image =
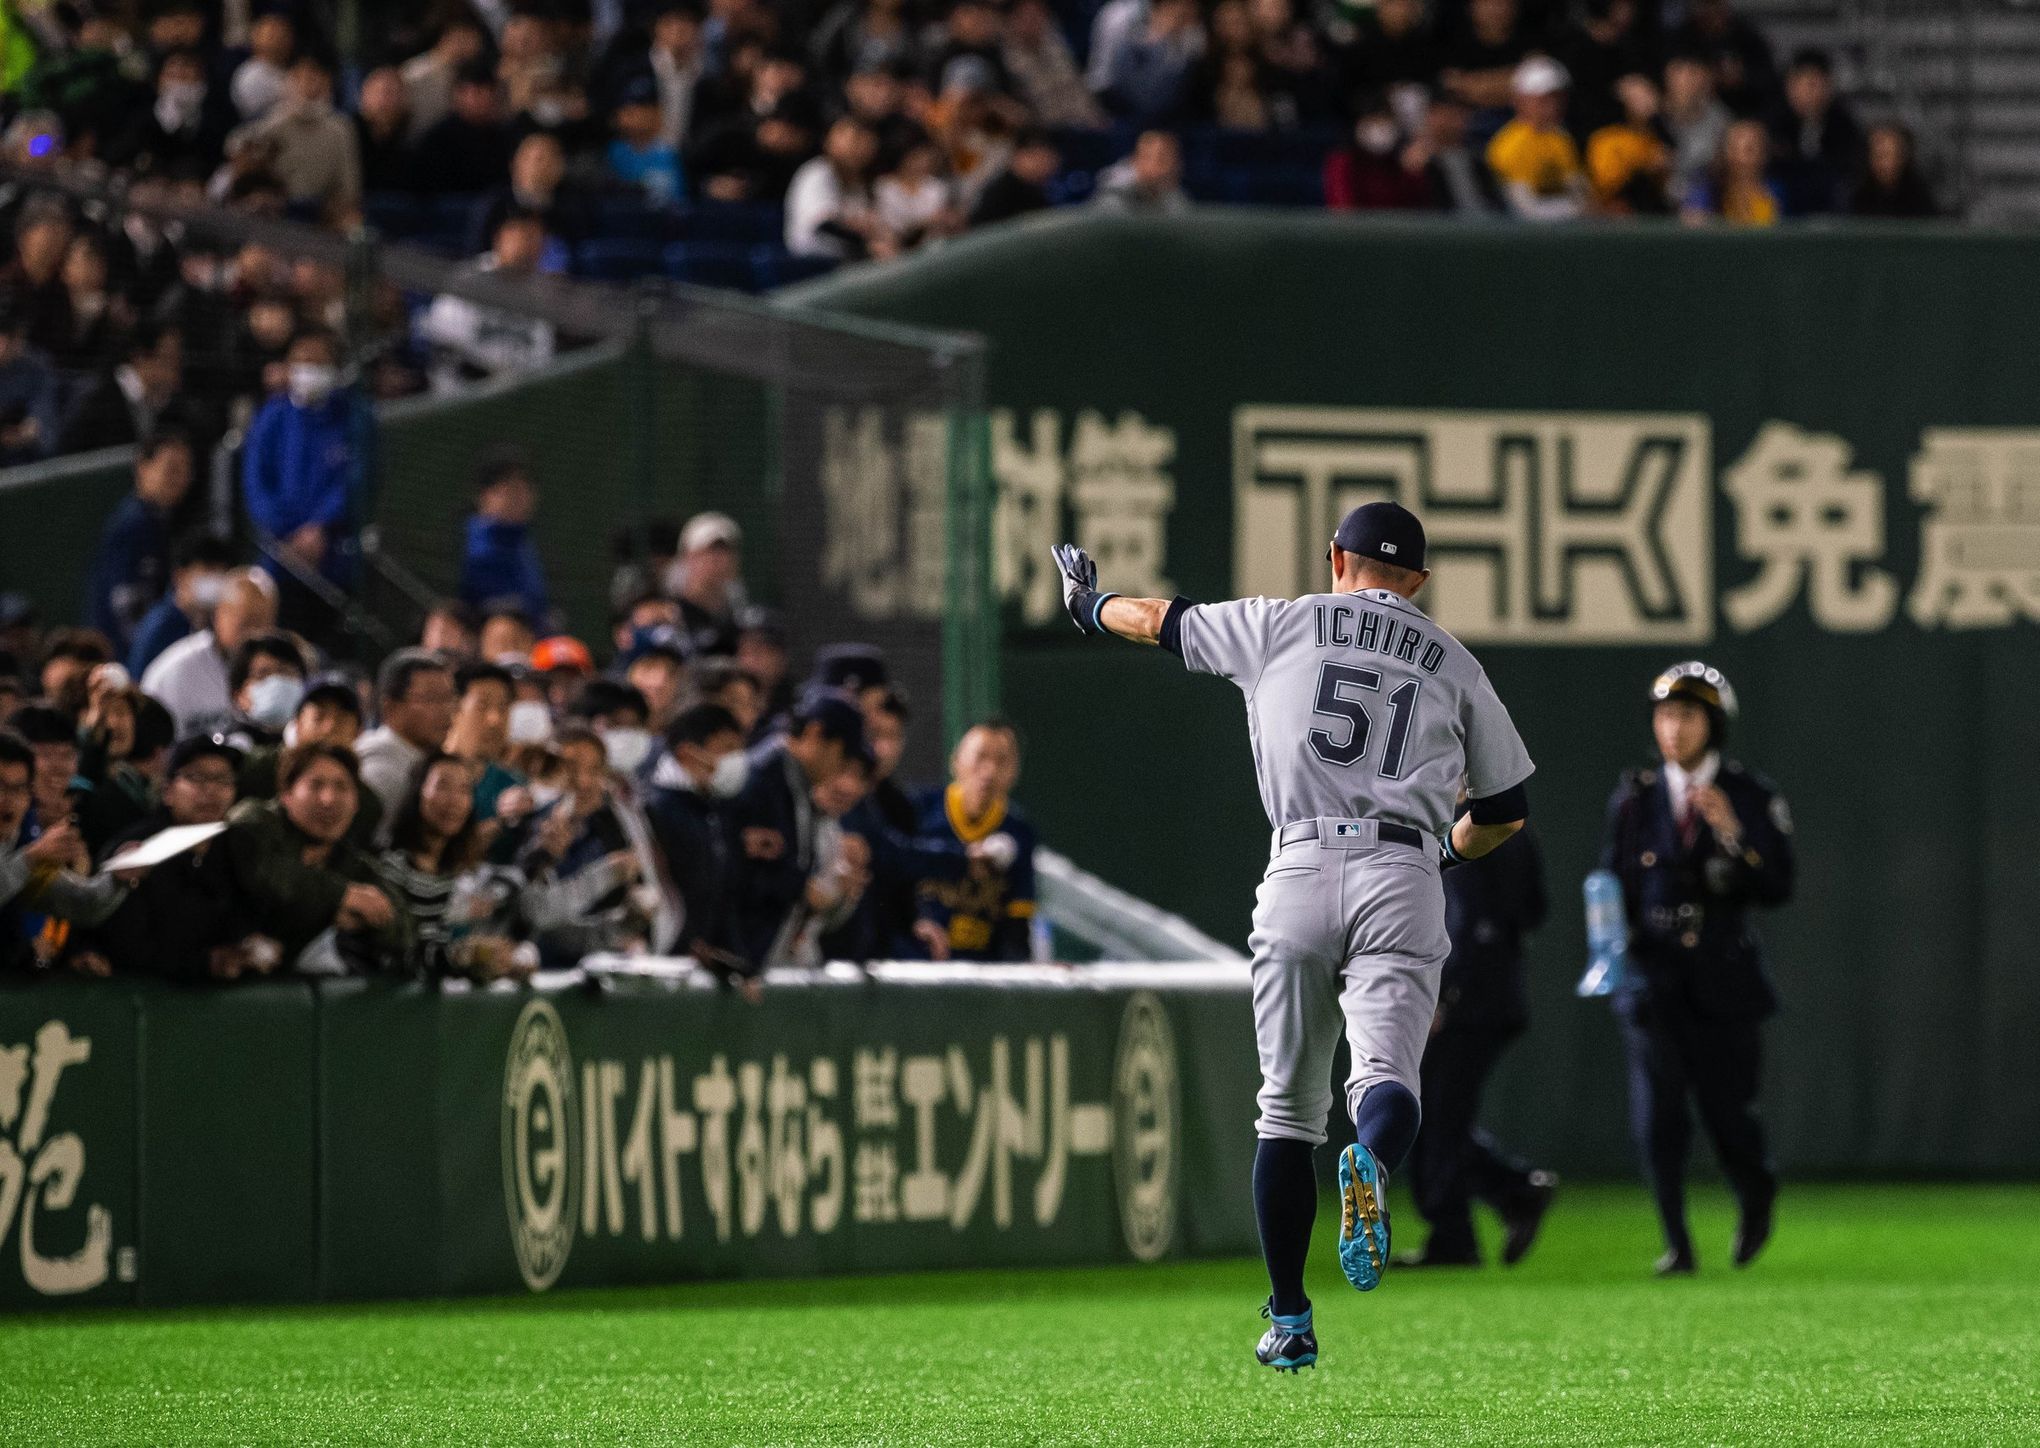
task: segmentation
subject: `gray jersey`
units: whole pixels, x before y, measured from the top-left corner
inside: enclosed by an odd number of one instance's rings
[[[1475,799],[1495,795],[1527,779],[1534,769],[1522,741],[1484,672],[1470,653],[1412,603],[1384,589],[1347,594],[1316,594],[1295,600],[1259,598],[1190,607],[1180,618],[1180,651],[1188,668],[1229,678],[1244,691],[1260,795],[1273,827],[1313,818],[1374,818],[1412,825],[1438,837],[1451,825],[1461,784]]]

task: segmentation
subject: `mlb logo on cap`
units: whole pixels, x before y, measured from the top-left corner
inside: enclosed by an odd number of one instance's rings
[[[1332,540],[1333,545],[1347,553],[1393,561],[1396,565],[1413,570],[1424,569],[1425,537],[1421,522],[1409,511],[1391,500],[1362,504],[1346,514]]]

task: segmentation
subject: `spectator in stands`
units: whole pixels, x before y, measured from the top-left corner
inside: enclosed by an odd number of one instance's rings
[[[986,186],[969,214],[969,225],[974,228],[1045,210],[1050,204],[1048,188],[1060,167],[1060,156],[1053,142],[1041,131],[1027,130],[1017,136],[1013,152],[1005,167]]]
[[[1102,96],[1120,62],[1121,52],[1136,40],[1147,27],[1149,19],[1149,0],[1107,0],[1093,13],[1084,75],[1087,86],[1095,96]]]
[[[227,876],[212,855],[214,842],[207,841],[151,869],[100,927],[86,933],[85,946],[107,958],[118,971],[189,979],[207,976],[210,943],[229,934]],[[218,736],[200,735],[179,742],[169,756],[161,799],[148,814],[105,843],[102,859],[169,828],[222,823],[234,802],[240,753]]]
[[[454,673],[445,656],[423,649],[398,650],[385,660],[378,675],[379,725],[361,736],[356,746],[361,784],[379,800],[384,819],[394,819],[423,760],[444,747],[453,718],[457,697]]]
[[[1746,119],[1732,122],[1725,136],[1712,174],[1685,198],[1681,213],[1686,222],[1701,223],[1716,219],[1743,226],[1769,226],[1778,223],[1782,210],[1778,192],[1768,178],[1768,132],[1761,121]]]
[[[1647,216],[1668,214],[1672,210],[1668,190],[1673,156],[1659,125],[1660,100],[1656,83],[1648,73],[1633,72],[1618,79],[1617,92],[1623,110],[1623,120],[1596,130],[1587,142],[1586,165],[1596,211],[1604,215]]]
[[[0,467],[35,461],[57,450],[61,430],[58,380],[41,356],[30,349],[28,338],[29,311],[13,293],[0,288]]]
[[[800,903],[766,963],[768,968],[782,966],[815,970],[825,962],[821,940],[841,933],[855,918],[871,881],[871,853],[866,839],[843,829],[843,820],[868,797],[873,765],[868,757],[852,757],[830,782],[812,790],[816,817],[815,864]]]
[[[74,405],[63,430],[63,452],[130,445],[156,434],[167,425],[191,433],[189,409],[182,405],[184,359],[182,331],[174,325],[146,320],[133,329],[126,340],[125,360],[87,389]],[[186,436],[189,445],[196,449],[195,437]]]
[[[420,140],[451,112],[459,77],[483,56],[486,40],[484,30],[470,11],[462,10],[451,15],[441,27],[431,48],[407,61],[400,69],[410,107],[411,136],[414,141]]]
[[[840,819],[843,833],[862,842],[863,867],[870,875],[853,913],[821,940],[826,958],[858,961],[912,954],[917,887],[924,874],[939,873],[947,851],[937,851],[938,861],[931,869],[915,841],[919,820],[918,806],[898,782],[897,771],[904,753],[910,711],[903,695],[893,688],[880,689],[863,707],[866,731],[873,757],[870,786],[862,799]]]
[[[695,702],[714,704],[727,710],[737,721],[747,740],[753,736],[765,714],[766,692],[758,677],[745,669],[733,658],[710,657],[691,664],[690,670]]]
[[[703,198],[724,201],[772,202],[785,195],[796,172],[811,156],[820,128],[819,111],[805,89],[805,70],[797,57],[791,54],[760,52],[739,96],[720,102],[714,119],[702,118],[689,158],[689,167]]]
[[[303,683],[296,709],[278,736],[263,744],[251,740],[239,772],[238,790],[240,798],[274,799],[277,788],[277,769],[283,749],[301,744],[327,743],[353,750],[363,734],[362,702],[351,682],[339,673],[326,673]],[[350,837],[363,846],[373,842],[382,819],[380,799],[364,783]],[[242,738],[229,735],[229,741],[240,745]]]
[[[303,612],[303,591],[294,581],[295,570],[315,572],[342,589],[351,585],[356,569],[354,532],[359,523],[357,500],[365,483],[366,459],[361,448],[373,425],[362,400],[341,382],[339,346],[334,334],[314,326],[297,334],[286,353],[287,390],[267,400],[250,425],[243,451],[243,501],[265,555],[265,566],[283,584],[286,617]]]
[[[229,667],[229,682],[234,712],[227,729],[230,740],[248,752],[279,745],[304,696],[309,664],[295,636],[281,630],[268,630],[250,636],[234,654]]]
[[[78,782],[78,713],[52,702],[30,703],[17,708],[6,720],[4,726],[29,745],[34,757],[35,769],[33,785],[31,827],[45,832],[72,821],[71,795]]]
[[[293,209],[335,223],[355,215],[360,205],[362,178],[354,123],[333,108],[333,72],[326,61],[307,50],[290,63],[287,86],[281,99],[227,139],[229,152],[254,143],[268,154],[267,169],[282,185]]]
[[[332,744],[305,744],[286,751],[279,763],[276,801],[244,801],[231,810],[221,849],[235,937],[207,942],[224,956],[214,960],[213,974],[228,976],[277,968],[305,968],[307,947],[334,931],[328,966],[367,970],[396,967],[408,957],[409,919],[396,907],[371,857],[347,843],[362,787],[353,753]]]
[[[515,675],[504,665],[483,661],[464,666],[455,677],[456,701],[444,744],[445,751],[466,760],[474,769],[476,815],[485,822],[496,817],[498,803],[505,792],[524,785],[524,777],[507,766],[509,713],[515,694]]]
[[[477,476],[475,512],[468,518],[460,584],[461,599],[475,608],[510,602],[532,619],[546,619],[550,606],[543,565],[530,530],[538,502],[538,491],[521,456],[502,452],[485,460]]]
[[[964,217],[956,204],[953,189],[943,171],[945,163],[942,149],[929,137],[911,144],[892,173],[880,176],[873,187],[874,206],[879,224],[904,251],[957,234],[963,229]]]
[[[245,570],[231,576],[207,627],[167,647],[151,664],[141,679],[142,690],[166,706],[176,723],[178,737],[223,731],[231,722],[233,707],[228,661],[249,636],[275,626],[277,593],[272,579],[257,570]]]
[[[706,512],[693,516],[682,530],[674,593],[679,611],[679,621],[690,656],[733,653],[736,648],[737,622],[744,598],[742,579],[742,532],[733,519],[719,512]]]
[[[1264,89],[1270,96],[1270,118],[1275,129],[1292,129],[1330,119],[1335,113],[1330,72],[1315,32],[1297,14],[1292,0],[1250,0],[1249,12],[1254,38],[1254,54],[1260,65]]]
[[[296,32],[290,17],[280,11],[271,11],[255,18],[249,30],[249,54],[234,71],[230,84],[230,95],[241,122],[251,122],[261,118],[286,96],[288,70],[296,54]]]
[[[1272,95],[1264,81],[1264,63],[1259,52],[1253,19],[1246,0],[1221,0],[1211,9],[1207,25],[1208,45],[1186,81],[1185,118],[1234,130],[1266,131],[1274,124]]]
[[[82,926],[98,925],[115,912],[126,890],[110,875],[90,875],[90,858],[75,827],[63,821],[24,839],[38,766],[33,748],[14,731],[0,728],[0,977],[21,974],[52,963],[62,947],[63,930],[31,929],[31,921],[43,916]]]
[[[485,60],[471,60],[459,69],[452,89],[450,109],[419,139],[417,161],[420,188],[428,192],[458,194],[484,192],[504,184],[516,140],[503,115],[495,73]]]
[[[874,171],[889,170],[910,146],[927,134],[923,126],[904,112],[906,89],[900,77],[884,66],[875,66],[853,73],[843,86],[843,112],[854,116],[871,128],[878,142]]]
[[[731,944],[734,950],[756,970],[772,957],[789,928],[797,928],[817,862],[814,790],[831,782],[852,758],[870,759],[861,712],[854,700],[838,692],[817,691],[803,700],[790,719],[787,731],[752,750],[747,781],[729,807]]]
[[[565,248],[590,238],[597,225],[586,194],[567,180],[567,157],[558,138],[539,131],[525,137],[512,155],[509,184],[492,193],[482,207],[473,249],[480,250],[495,241],[501,222],[512,214],[527,213],[540,219],[548,242],[538,264],[541,270],[553,272],[566,270]]]
[[[564,725],[557,737],[562,795],[538,829],[543,835],[564,824],[571,835],[551,866],[552,882],[535,892],[532,913],[543,957],[560,965],[575,964],[590,952],[604,950],[641,951],[649,947],[663,953],[677,941],[681,925],[678,905],[664,885],[655,840],[627,780],[613,771],[603,737],[587,723]]]
[[[614,135],[607,152],[608,173],[614,183],[638,192],[647,205],[667,208],[685,200],[685,184],[678,149],[661,139],[663,121],[657,87],[648,77],[629,82],[620,92],[610,117]]]
[[[907,72],[917,68],[922,57],[919,37],[906,0],[841,0],[824,15],[812,38],[811,51],[821,74],[839,83],[856,72],[878,68]]]
[[[107,160],[141,174],[208,174],[222,161],[226,139],[236,120],[233,104],[220,88],[210,84],[204,60],[197,50],[181,49],[168,52],[157,67],[153,102],[116,135]]]
[[[497,603],[484,610],[477,638],[477,657],[508,667],[527,663],[536,641],[534,621],[518,605]]]
[[[1666,64],[1662,124],[1674,149],[1669,192],[1681,201],[1709,176],[1733,115],[1715,95],[1713,73],[1703,56],[1689,52],[1675,52]]]
[[[1730,0],[1689,0],[1685,22],[1670,36],[1673,48],[1699,56],[1709,69],[1715,93],[1736,117],[1760,116],[1770,107],[1777,89],[1777,77],[1769,44],[1751,21],[1736,13]]]
[[[1468,0],[1465,24],[1443,49],[1440,75],[1443,88],[1478,113],[1492,113],[1496,118],[1511,105],[1514,75],[1530,49],[1530,38],[1516,0]]]
[[[661,119],[658,140],[678,153],[688,142],[696,91],[707,71],[700,13],[681,0],[664,0],[654,17],[644,63],[655,83]]]
[[[408,192],[417,188],[416,160],[412,142],[410,107],[402,74],[395,66],[383,66],[370,71],[361,81],[353,122],[362,188],[367,194]]]
[[[71,797],[72,816],[94,860],[101,859],[109,840],[147,816],[156,807],[155,782],[137,763],[147,751],[161,753],[173,742],[167,737],[144,741],[140,728],[144,697],[118,664],[97,667],[88,681],[88,704],[76,723],[73,791]]]
[[[1426,18],[1424,0],[1379,0],[1371,9],[1362,9],[1353,19],[1353,39],[1339,66],[1342,87],[1349,98],[1383,94],[1404,124],[1412,126],[1441,71],[1441,58],[1435,35]]]
[[[1083,129],[1104,126],[1107,117],[1086,86],[1048,0],[1016,0],[1006,14],[1000,54],[1014,94],[1028,107],[1034,123],[1043,127]]]
[[[1851,197],[1850,212],[1857,217],[1888,219],[1926,219],[1940,214],[1932,192],[1915,159],[1913,138],[1909,129],[1899,123],[1885,123],[1872,128],[1868,137],[1866,174]]]
[[[61,275],[66,298],[61,323],[54,322],[46,347],[48,358],[61,374],[89,375],[110,364],[122,351],[134,317],[126,301],[109,290],[109,269],[105,240],[96,230],[81,229],[73,235],[66,250]]]
[[[635,653],[624,669],[624,680],[643,697],[647,712],[644,726],[652,732],[662,734],[679,712],[687,687],[688,657],[677,639],[656,639]]]
[[[732,656],[739,668],[756,681],[761,695],[759,726],[791,708],[790,660],[787,630],[783,619],[776,611],[763,608],[740,610],[735,650]]]
[[[385,888],[414,925],[409,972],[434,977],[461,975],[481,980],[528,976],[537,958],[520,954],[502,919],[472,919],[476,902],[488,896],[488,883],[472,878],[485,842],[473,806],[473,774],[468,762],[437,752],[425,760],[392,826],[390,846],[378,858]]]
[[[593,657],[586,644],[571,636],[559,635],[540,640],[530,652],[530,677],[520,681],[519,701],[512,709],[512,738],[521,742],[539,742],[550,738],[551,717],[554,712],[565,713],[581,686],[596,674]],[[538,714],[525,707],[527,685],[536,687],[531,696],[545,712],[543,728]],[[527,721],[520,732],[519,717]]]
[[[480,611],[459,600],[442,599],[434,604],[420,625],[419,647],[460,663],[478,655]]]
[[[449,392],[476,381],[520,375],[541,369],[553,360],[556,338],[552,323],[530,314],[486,305],[449,291],[438,293],[418,324],[419,336],[433,347],[430,371],[434,391]],[[503,212],[497,222],[491,250],[462,270],[472,275],[526,278],[536,275],[549,243],[542,219],[536,213],[514,210]]]
[[[956,852],[948,869],[920,881],[914,936],[932,960],[1024,961],[1031,956],[1030,931],[1035,908],[1034,830],[1012,805],[1011,792],[1019,777],[1020,755],[1017,731],[1003,719],[988,719],[970,728],[959,742],[951,763],[951,783],[921,800],[920,838]]]
[[[1534,55],[1519,66],[1512,85],[1516,116],[1493,137],[1487,152],[1488,164],[1501,186],[1509,211],[1520,219],[1542,222],[1573,220],[1584,213],[1587,195],[1584,168],[1574,141],[1563,125],[1568,79],[1562,67],[1547,57]]]
[[[1439,205],[1426,168],[1431,156],[1421,147],[1405,144],[1387,99],[1384,95],[1365,105],[1355,124],[1353,144],[1335,151],[1325,160],[1324,183],[1327,206],[1333,210],[1430,210]]]
[[[151,437],[139,452],[134,470],[134,486],[108,519],[92,563],[86,590],[88,618],[112,643],[116,653],[125,654],[144,615],[157,603],[169,586],[172,557],[172,519],[190,488],[195,468],[189,439],[179,432],[163,432]]]
[[[1561,29],[1551,53],[1566,69],[1572,80],[1568,114],[1569,129],[1577,136],[1590,139],[1598,130],[1624,122],[1625,110],[1617,95],[1618,83],[1624,76],[1655,71],[1655,55],[1640,26],[1637,0],[1587,0],[1581,18]]]
[[[1805,49],[1794,55],[1784,80],[1784,104],[1774,111],[1771,126],[1775,181],[1789,215],[1831,214],[1844,209],[1849,187],[1862,171],[1865,146],[1863,133],[1848,105],[1835,95],[1831,59],[1823,50]]]
[[[83,711],[89,699],[89,679],[93,672],[112,659],[111,647],[104,635],[91,628],[59,628],[51,631],[42,648],[38,678],[41,698],[74,717]]]
[[[1190,70],[1204,51],[1205,37],[1194,0],[1148,0],[1145,23],[1118,45],[1097,93],[1101,103],[1116,117],[1144,126],[1166,123],[1178,116],[1185,103]]]
[[[730,855],[724,814],[728,801],[741,792],[748,778],[748,760],[743,748],[747,731],[730,711],[714,703],[698,703],[681,712],[665,730],[665,750],[655,767],[644,811],[679,901],[681,949],[727,982],[746,971],[746,962],[733,952],[728,917]]]
[[[1191,203],[1181,184],[1182,162],[1180,145],[1173,133],[1151,129],[1138,136],[1132,153],[1099,174],[1092,204],[1101,210],[1136,215],[1177,215],[1188,211]]]
[[[172,645],[209,625],[214,609],[225,594],[234,558],[232,547],[212,535],[200,533],[187,536],[173,548],[169,587],[137,625],[125,660],[131,677],[142,679],[155,660]]]
[[[61,203],[33,198],[21,206],[15,225],[15,253],[0,275],[0,291],[10,295],[21,311],[27,345],[48,360],[63,344],[71,329],[69,294],[64,284],[63,267],[73,234],[69,213]]]

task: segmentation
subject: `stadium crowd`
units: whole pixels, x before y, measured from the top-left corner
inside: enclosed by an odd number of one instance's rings
[[[112,618],[144,609],[124,648],[98,628],[40,628],[29,599],[0,595],[0,974],[62,971],[224,981],[288,972],[490,980],[575,965],[595,951],[689,956],[749,996],[767,967],[885,959],[1027,960],[1034,952],[1034,834],[1010,800],[1021,762],[1015,730],[995,718],[967,730],[953,754],[948,784],[913,792],[896,776],[914,717],[881,652],[855,643],[822,648],[805,679],[795,675],[781,622],[744,602],[739,527],[720,513],[654,528],[652,556],[619,568],[609,667],[579,638],[542,634],[544,573],[526,534],[532,487],[516,463],[498,460],[483,472],[463,566],[463,592],[429,612],[414,644],[389,654],[372,681],[276,623],[285,594],[267,568],[244,568],[203,533],[170,552],[159,537],[147,570],[116,517],[93,577]],[[164,483],[146,460],[137,473],[136,510]]]

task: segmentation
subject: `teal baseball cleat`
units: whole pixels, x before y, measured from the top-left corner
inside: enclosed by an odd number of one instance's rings
[[[1280,1315],[1273,1312],[1272,1299],[1261,1308],[1261,1316],[1271,1323],[1255,1350],[1256,1360],[1279,1371],[1296,1372],[1307,1365],[1314,1368],[1318,1350],[1310,1309],[1294,1315]]]
[[[1369,1149],[1357,1143],[1344,1149],[1338,1163],[1342,1205],[1339,1254],[1342,1270],[1356,1289],[1367,1292],[1378,1285],[1389,1258],[1390,1226],[1386,1200],[1386,1175]]]

